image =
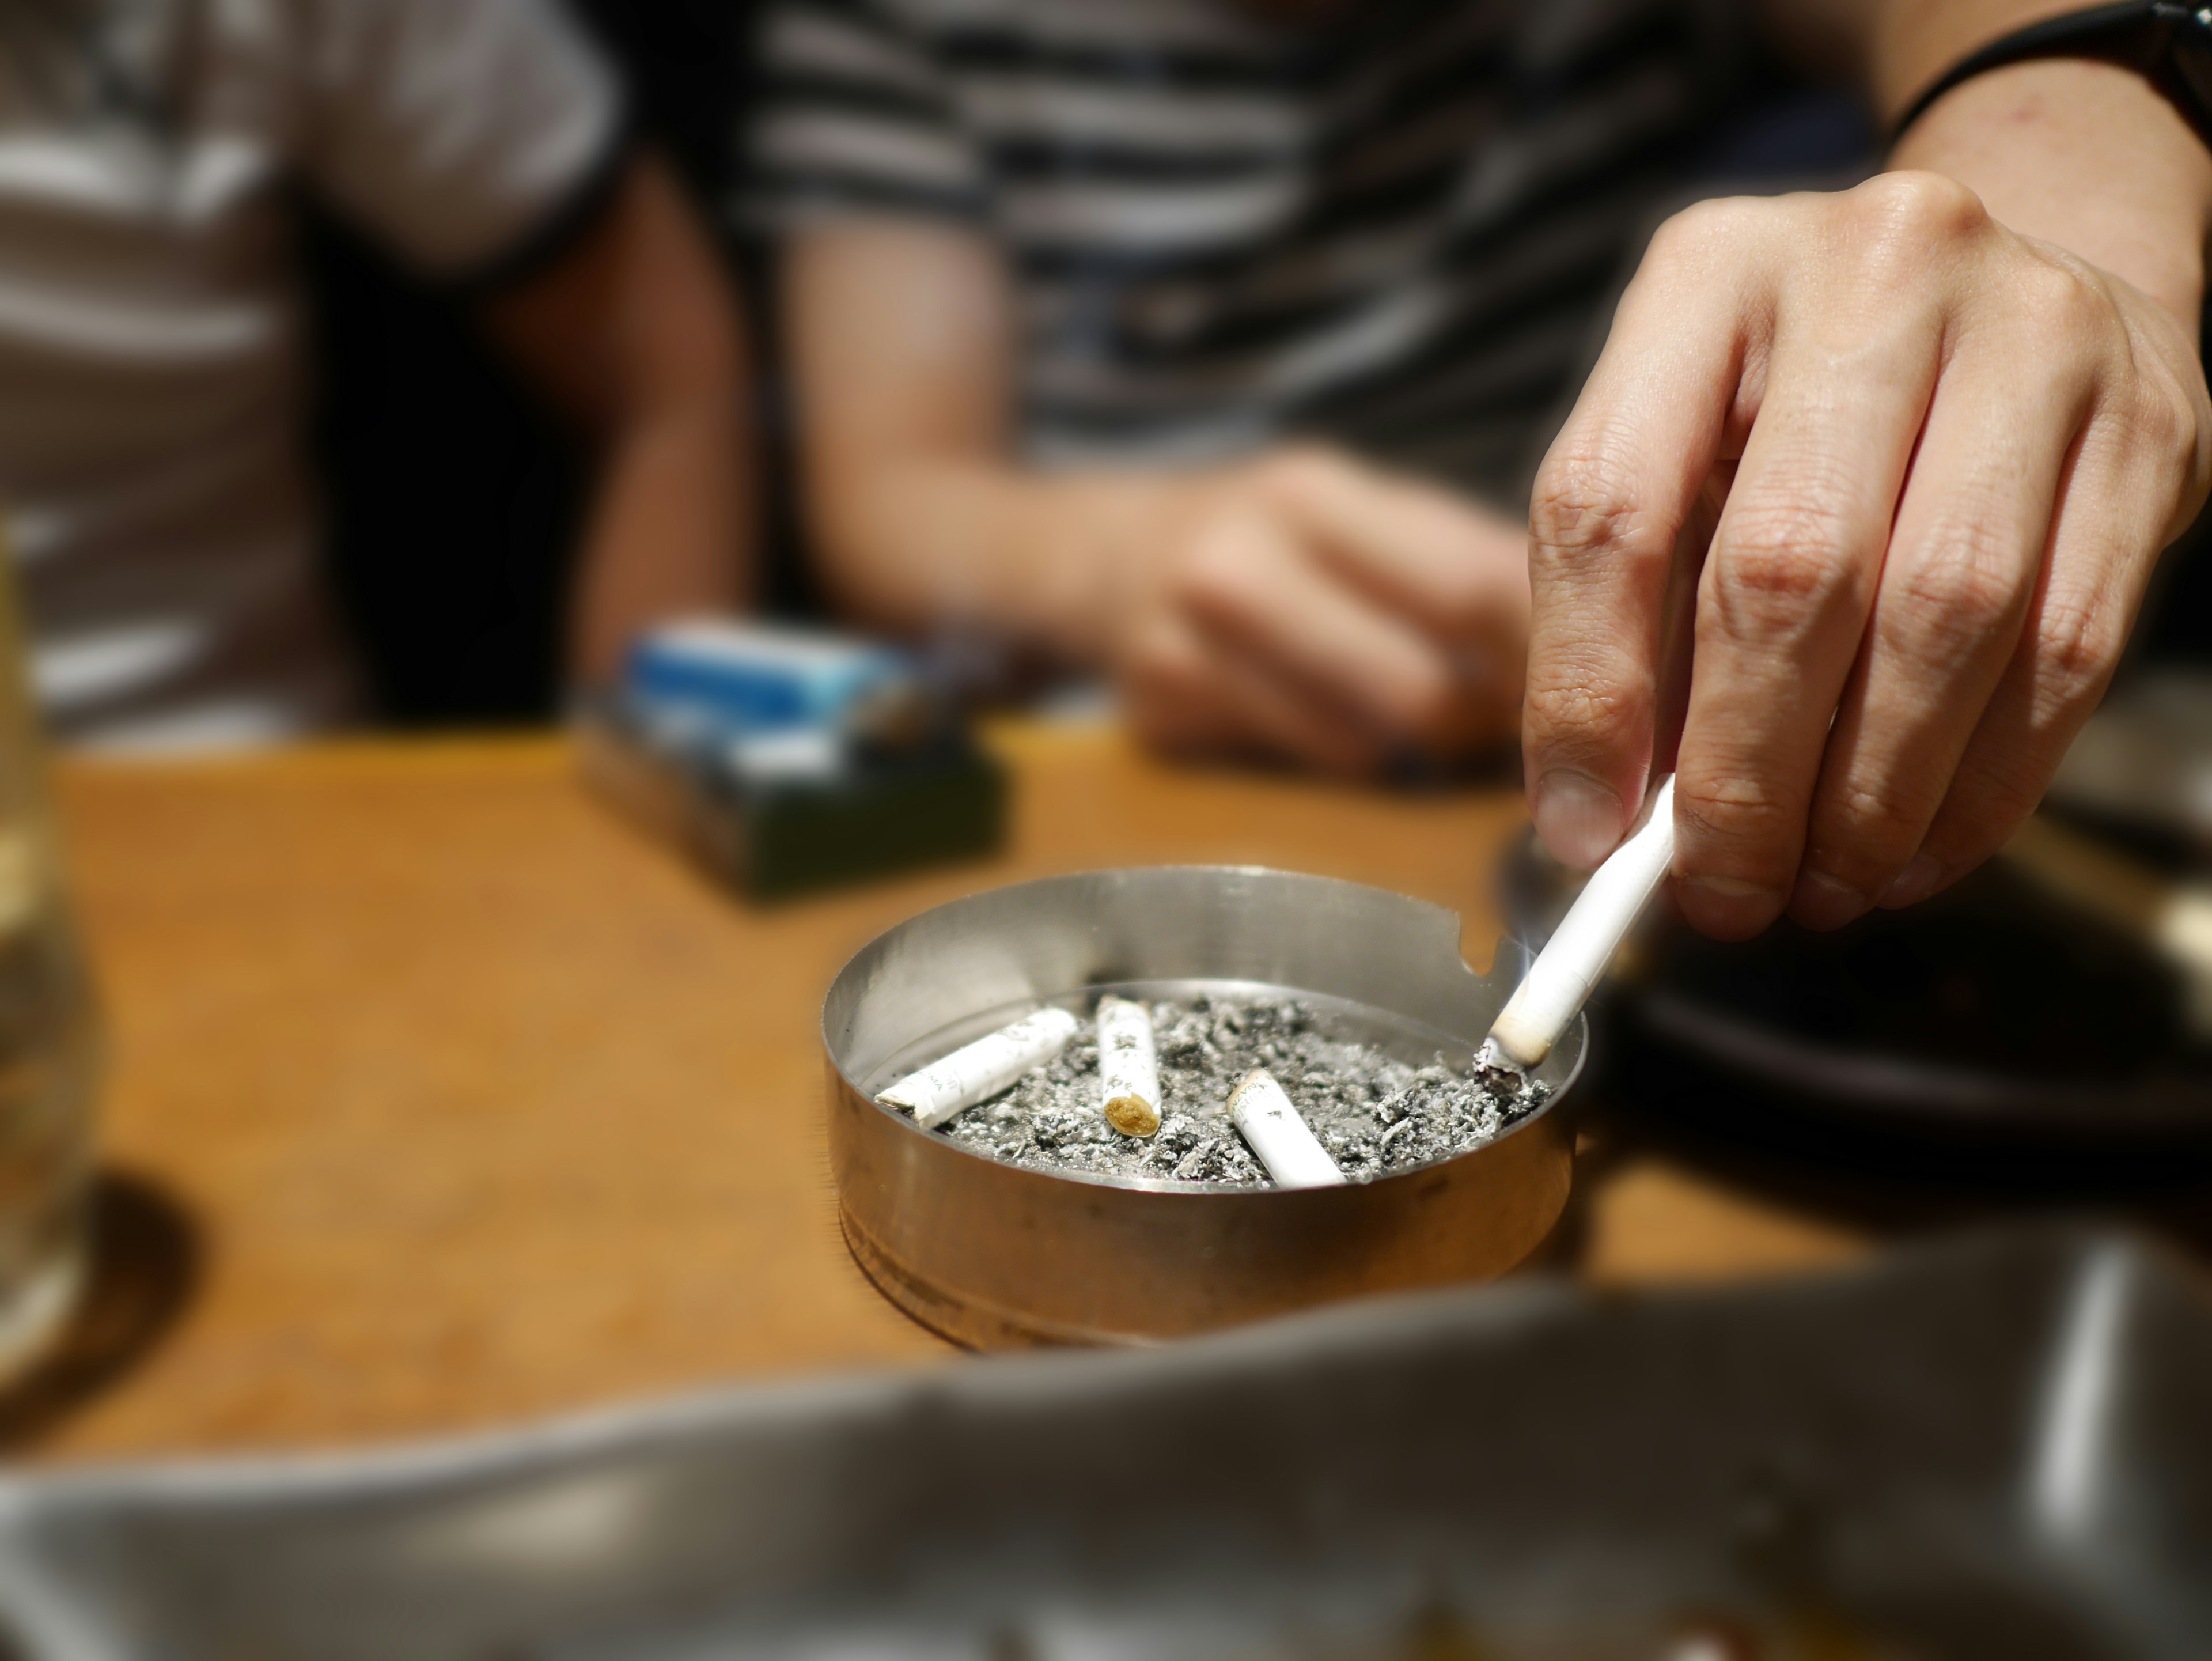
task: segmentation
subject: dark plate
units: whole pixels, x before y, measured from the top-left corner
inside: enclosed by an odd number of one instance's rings
[[[2191,1027],[2183,977],[2136,939],[2052,897],[1996,861],[1942,896],[1906,913],[1877,912],[1834,934],[1815,934],[1784,921],[1751,943],[1708,941],[1667,914],[1648,922],[1595,1009],[1607,1062],[1605,1086],[1635,1102],[1788,1141],[1792,1130],[1907,1142],[1981,1161],[2063,1166],[2076,1159],[2119,1165],[2212,1159],[2212,1050]],[[1565,906],[1570,882],[1527,837],[1507,859],[1500,888],[1513,927],[1540,940]]]

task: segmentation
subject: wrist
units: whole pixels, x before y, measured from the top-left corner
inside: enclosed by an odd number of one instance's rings
[[[2212,227],[2212,155],[2167,100],[2133,70],[2091,60],[2043,59],[2009,65],[1961,83],[1932,106],[1898,144],[1891,165],[1942,173],[1975,190],[1993,217],[2014,232],[2050,243],[2120,278],[2163,307],[2193,344],[2197,338],[2204,286],[2203,246]]]

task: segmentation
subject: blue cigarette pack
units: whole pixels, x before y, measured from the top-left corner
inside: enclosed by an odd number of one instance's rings
[[[632,653],[623,684],[580,709],[577,722],[586,781],[635,821],[676,844],[720,879],[755,899],[779,899],[928,864],[989,855],[1003,842],[1008,789],[1003,771],[943,700],[933,698],[916,663],[900,650],[820,631],[704,620],[675,624],[647,636]]]

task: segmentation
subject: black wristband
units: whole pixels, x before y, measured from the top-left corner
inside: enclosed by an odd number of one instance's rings
[[[1963,82],[1992,70],[2016,63],[2046,58],[2081,58],[2109,62],[2142,72],[2208,145],[2212,145],[2212,5],[2188,5],[2174,0],[2125,0],[2050,18],[1997,39],[1954,65],[1917,96],[1891,131],[1893,146],[1936,100]]]

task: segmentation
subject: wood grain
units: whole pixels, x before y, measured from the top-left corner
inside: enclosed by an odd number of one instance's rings
[[[1018,776],[1012,845],[1003,858],[763,912],[726,897],[582,794],[563,746],[547,741],[337,745],[213,764],[66,764],[59,783],[72,862],[112,1016],[116,1066],[103,1109],[108,1159],[183,1214],[202,1266],[178,1320],[129,1371],[46,1427],[34,1451],[58,1457],[349,1444],[465,1428],[717,1381],[942,1358],[946,1348],[884,1303],[854,1268],[837,1236],[819,1131],[818,997],[845,955],[913,910],[988,884],[1098,865],[1181,861],[1264,861],[1383,884],[1460,910],[1473,961],[1487,962],[1495,922],[1486,888],[1498,854],[1522,822],[1517,795],[1476,789],[1416,797],[1164,765],[1105,729],[1010,727],[995,739]],[[1586,1255],[1613,1280],[1834,1260],[1861,1249],[1856,1236],[1753,1213],[1692,1178],[1638,1167],[1589,1203]]]

